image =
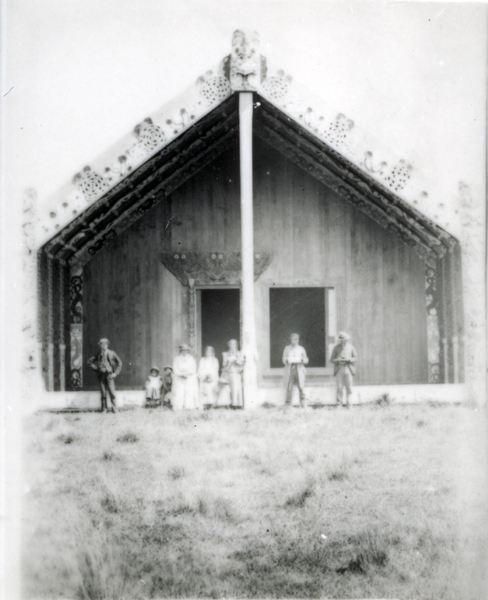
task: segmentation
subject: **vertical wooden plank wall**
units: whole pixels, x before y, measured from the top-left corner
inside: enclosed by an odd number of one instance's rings
[[[255,284],[256,317],[261,371],[269,328],[264,310],[270,281],[276,285],[293,283],[299,285],[320,281],[335,286],[337,303],[337,329],[349,331],[360,356],[357,383],[422,383],[428,381],[424,263],[413,250],[266,144],[254,141],[254,202],[255,250],[271,250],[273,255],[271,264]],[[187,291],[161,263],[162,250],[240,251],[239,177],[237,148],[228,151],[159,204],[95,256],[84,268],[84,359],[85,365],[100,336],[107,336],[125,364],[117,383],[122,387],[140,387],[153,363],[160,367],[171,362],[181,342],[187,342]],[[85,370],[85,387],[96,388],[96,380]]]
[[[240,227],[238,154],[229,152],[172,193],[168,198],[158,204],[120,236],[115,239],[93,258],[84,268],[84,365],[97,348],[99,337],[106,336],[123,362],[123,369],[117,380],[119,387],[142,387],[152,364],[162,369],[166,364],[171,364],[180,344],[188,342],[188,290],[162,265],[161,252],[171,250],[240,250]],[[97,389],[96,377],[85,367],[85,389]]]
[[[255,149],[255,248],[273,252],[272,262],[256,285],[256,305],[263,307],[267,301],[268,284],[293,283],[305,285],[320,281],[337,287],[337,327],[350,333],[360,356],[357,383],[420,383],[428,381],[424,262],[411,248],[271,148],[259,142]],[[257,314],[257,330],[262,333],[257,347],[264,362],[266,347],[264,338],[270,329],[263,310]]]

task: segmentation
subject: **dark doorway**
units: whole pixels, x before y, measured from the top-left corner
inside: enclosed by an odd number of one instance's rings
[[[309,360],[309,367],[325,367],[326,356],[325,347],[326,334],[325,329],[325,288],[312,287],[314,288],[270,288],[270,368],[283,368],[282,357],[284,347],[290,343],[289,336],[293,333],[298,333],[300,337],[300,345],[305,347]]]
[[[206,346],[212,346],[219,361],[220,366],[222,366],[222,354],[227,348],[227,344],[230,339],[236,339],[239,343],[240,337],[240,289],[217,289],[213,290],[201,290],[202,356]]]

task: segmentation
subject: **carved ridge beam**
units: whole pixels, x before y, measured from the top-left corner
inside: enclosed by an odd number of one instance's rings
[[[275,131],[267,127],[256,130],[257,135],[267,143],[272,145],[300,167],[343,197],[354,206],[373,219],[382,226],[396,235],[406,244],[414,249],[424,259],[427,255],[438,256],[422,240],[372,201],[364,201],[364,193],[359,192],[349,183],[343,180],[314,158],[309,155],[295,143],[285,140]]]
[[[86,227],[86,223],[95,220],[99,214],[110,210],[114,203],[136,192],[140,182],[148,179],[148,171],[150,178],[156,164],[156,169],[162,167],[180,154],[185,147],[195,144],[197,148],[210,130],[210,135],[221,128],[231,124],[235,120],[233,126],[237,127],[237,102],[236,97],[232,96],[225,101],[166,146],[133,171],[126,176],[95,203],[89,206],[76,218],[60,232],[53,237],[44,247],[46,252],[51,252],[58,246],[62,246],[69,242],[69,238],[74,238]]]
[[[85,264],[107,243],[122,233],[134,222],[169,194],[192,177],[230,147],[237,144],[238,140],[233,131],[231,130],[219,139],[218,143],[207,148],[205,152],[199,154],[170,175],[151,189],[134,204],[113,221],[109,222],[107,226],[70,257],[70,263],[75,263],[81,266]]]
[[[279,111],[273,110],[273,107],[263,99],[261,114],[261,122],[274,130],[282,133],[286,137],[301,145],[313,156],[321,162],[326,162],[330,169],[346,176],[365,192],[384,205],[387,198],[386,206],[387,210],[395,212],[399,218],[405,221],[405,225],[415,228],[418,234],[426,238],[428,243],[440,248],[433,248],[440,257],[445,253],[444,247],[451,251],[456,242],[455,238],[443,230],[419,211],[409,205],[386,187],[352,165],[341,154],[317,139],[310,133],[298,124],[292,121]],[[299,141],[293,136],[298,136]]]

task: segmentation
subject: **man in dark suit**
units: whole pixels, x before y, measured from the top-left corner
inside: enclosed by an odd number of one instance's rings
[[[97,372],[99,380],[101,392],[101,410],[106,413],[108,412],[107,403],[107,391],[109,395],[112,405],[112,411],[117,413],[114,378],[120,373],[122,366],[122,362],[115,352],[108,349],[109,341],[106,337],[99,340],[100,352],[89,359],[88,364],[90,368]]]

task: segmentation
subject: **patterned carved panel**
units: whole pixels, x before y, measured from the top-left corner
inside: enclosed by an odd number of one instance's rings
[[[82,364],[83,360],[82,347],[82,339],[83,335],[82,330],[82,324],[70,324],[70,382],[72,389],[76,391],[81,389],[82,385]]]
[[[429,383],[440,383],[440,343],[439,320],[438,310],[439,308],[439,297],[437,287],[437,266],[436,261],[427,261],[425,276],[427,316],[427,331],[429,379]]]
[[[202,252],[181,251],[177,252],[162,252],[162,261],[168,270],[185,286],[191,285],[212,285],[227,284],[236,285],[240,283],[241,273],[241,256],[239,252]],[[271,262],[271,252],[255,252],[254,257],[254,274],[255,280],[263,273]]]
[[[83,346],[83,274],[81,269],[73,270],[70,275],[69,300],[69,314],[70,354],[70,385],[73,390],[80,390],[82,386]]]

